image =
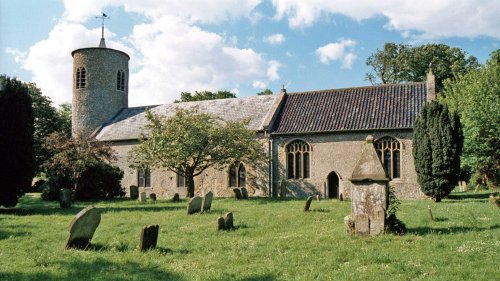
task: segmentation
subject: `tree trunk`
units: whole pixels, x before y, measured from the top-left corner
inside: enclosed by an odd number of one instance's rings
[[[186,174],[185,180],[186,182],[187,193],[187,197],[191,198],[194,197],[195,186],[194,183],[194,177],[192,173],[190,174]]]

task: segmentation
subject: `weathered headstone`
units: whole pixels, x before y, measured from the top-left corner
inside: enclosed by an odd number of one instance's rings
[[[353,235],[355,234],[355,223],[350,216],[346,216],[344,219],[344,224],[345,222],[347,234],[352,236]]]
[[[65,248],[67,249],[72,248],[84,249],[88,247],[90,243],[95,231],[100,223],[101,217],[100,212],[96,208],[92,206],[88,206],[79,212],[73,219],[68,227],[69,235]]]
[[[320,199],[320,195],[316,195],[316,199],[319,203]]]
[[[150,249],[155,248],[157,244],[159,228],[159,225],[150,225],[144,227],[141,232],[140,238],[140,242],[139,247],[140,251],[146,251]]]
[[[132,185],[128,188],[130,188],[130,198],[133,199],[138,199],[139,195],[139,188],[137,186],[133,185]]]
[[[172,202],[179,202],[180,200],[179,193],[175,193],[172,199]]]
[[[370,236],[375,236],[384,233],[385,225],[385,210],[380,206],[376,206],[373,211],[372,215],[369,219],[370,229]]]
[[[284,180],[283,179],[280,183],[280,196],[281,198],[285,198],[286,196],[286,181]]]
[[[71,190],[69,189],[64,188],[60,190],[59,195],[59,199],[60,207],[63,208],[67,208],[71,207]]]
[[[210,211],[213,198],[213,194],[210,190],[204,197],[203,199],[202,210],[203,212]]]
[[[149,196],[152,201],[156,201],[157,199],[157,195],[155,193],[151,193]]]
[[[358,214],[355,219],[355,232],[356,236],[369,236],[369,218],[367,214]]]
[[[228,230],[233,229],[234,227],[233,217],[233,213],[231,212],[227,213],[226,213],[224,217],[225,225],[225,229]]]
[[[141,191],[140,193],[139,200],[141,202],[146,202],[147,200],[146,192],[145,191]]]
[[[238,188],[234,188],[233,191],[235,195],[235,197],[237,200],[241,200],[242,199],[242,195],[240,189]]]
[[[310,196],[307,199],[306,204],[305,202],[304,210],[305,212],[309,211],[313,198],[314,197]]]
[[[225,221],[223,217],[218,217],[216,221],[216,228],[218,231],[223,230],[227,229],[226,228],[225,223]]]
[[[343,195],[344,194],[340,193],[339,198],[340,201],[343,201]]]
[[[188,215],[196,213],[201,211],[202,203],[203,199],[201,197],[197,196],[194,197],[189,200],[187,208],[187,213]]]
[[[242,199],[249,199],[248,192],[246,188],[244,187],[239,188],[241,189]]]

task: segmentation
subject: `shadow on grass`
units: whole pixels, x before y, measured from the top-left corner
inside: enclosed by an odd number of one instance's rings
[[[25,236],[28,236],[32,234],[31,232],[25,231],[14,232],[2,230],[0,230],[0,240],[2,240],[10,238]]]
[[[497,224],[490,227],[452,227],[442,228],[424,227],[408,228],[407,231],[408,234],[413,234],[422,236],[429,235],[443,235],[463,233],[474,232],[479,232],[483,231],[500,229],[500,225]]]
[[[126,244],[122,244],[106,245],[98,243],[93,243],[86,249],[81,251],[85,251],[108,252],[121,252],[138,251],[140,250],[136,247],[130,247]],[[161,254],[164,255],[172,254],[176,253],[181,254],[189,254],[190,252],[189,250],[183,249],[177,249],[179,250],[158,246],[155,248],[148,251],[156,251]]]
[[[82,280],[116,280],[120,281],[131,280],[186,280],[181,275],[163,270],[157,266],[147,265],[129,261],[113,262],[99,257],[98,259],[90,261],[72,260],[56,262],[57,271],[43,272],[16,272],[10,273],[0,272],[0,280],[69,280],[73,281]]]
[[[268,274],[264,274],[266,275],[258,275],[246,277],[239,279],[235,279],[238,281],[272,281],[277,279],[273,276],[275,275]]]
[[[317,208],[319,209],[311,209],[312,212],[327,213],[331,212],[330,210],[321,208]]]
[[[489,197],[491,193],[487,192],[485,193],[454,193],[447,196],[446,199],[455,200],[482,200],[480,199],[488,200]]]

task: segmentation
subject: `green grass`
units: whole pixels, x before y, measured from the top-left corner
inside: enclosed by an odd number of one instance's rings
[[[68,235],[67,227],[75,214],[90,203],[78,201],[71,209],[61,210],[56,203],[41,201],[35,193],[22,198],[15,210],[0,209],[0,280],[259,280],[500,280],[498,252],[500,245],[500,209],[488,203],[488,193],[454,194],[440,204],[429,201],[403,201],[398,215],[407,225],[409,233],[404,236],[384,235],[373,238],[347,237],[342,219],[350,213],[350,202],[333,200],[314,201],[308,213],[302,212],[304,200],[289,200],[283,201],[264,198],[238,202],[233,199],[215,199],[211,213],[186,216],[186,202],[174,203],[163,201],[144,204],[125,199],[106,202],[93,202],[102,214],[101,223],[94,236],[91,250],[63,250]],[[157,249],[144,253],[137,251],[141,227],[151,224],[160,224],[160,231]],[[233,210],[236,230],[216,232],[216,217]],[[435,220],[429,221],[428,206],[432,208]]]

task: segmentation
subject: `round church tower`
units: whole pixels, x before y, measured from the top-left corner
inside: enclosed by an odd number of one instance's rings
[[[103,124],[112,118],[120,109],[128,107],[128,91],[129,69],[128,63],[130,58],[125,52],[107,48],[103,37],[98,47],[83,48],[75,50],[71,53],[73,58],[73,79],[72,112],[72,135],[88,136]]]

